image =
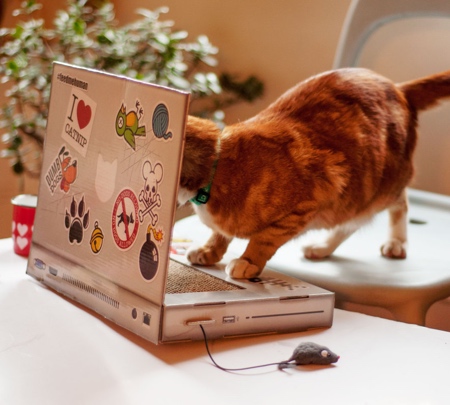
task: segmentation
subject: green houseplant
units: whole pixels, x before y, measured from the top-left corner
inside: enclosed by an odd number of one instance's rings
[[[33,13],[43,6],[36,0],[26,0],[13,14],[18,20],[16,27],[0,29],[0,79],[6,88],[7,103],[2,107],[0,126],[5,131],[2,137],[3,148],[0,152],[0,157],[10,159],[13,172],[37,177],[41,169],[41,157],[47,117],[52,65],[52,61],[60,61],[111,72],[154,83],[185,90],[191,92],[191,113],[212,118],[220,124],[223,118],[222,108],[242,100],[252,101],[263,93],[263,84],[253,76],[240,81],[228,73],[216,74],[214,68],[217,64],[215,56],[218,51],[204,35],[191,42],[187,41],[188,33],[184,31],[174,31],[172,21],[161,21],[160,16],[167,11],[167,7],[152,11],[144,9],[137,10],[140,19],[120,27],[115,19],[113,4],[107,1],[100,1],[99,5],[93,5],[87,0],[69,0],[66,9],[57,12],[52,28],[46,28],[43,20],[34,18]]]

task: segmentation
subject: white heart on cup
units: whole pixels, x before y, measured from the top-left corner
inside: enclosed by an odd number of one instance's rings
[[[28,244],[29,243],[27,238],[24,238],[19,236],[16,238],[16,242],[18,246],[22,251]]]
[[[12,233],[14,233],[16,225],[15,221],[12,221]]]
[[[26,235],[26,234],[28,230],[28,226],[25,224],[20,224],[20,222],[17,226],[18,232],[20,236],[22,236]]]

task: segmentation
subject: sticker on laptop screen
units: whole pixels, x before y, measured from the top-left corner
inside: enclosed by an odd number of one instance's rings
[[[114,204],[112,215],[112,230],[113,238],[116,244],[120,249],[125,250],[129,249],[134,243],[138,233],[139,225],[138,215],[139,205],[136,195],[131,189],[124,189],[118,195]]]
[[[158,214],[154,211],[160,208],[162,204],[160,194],[158,190],[163,178],[163,166],[159,163],[153,164],[149,161],[145,161],[142,168],[142,174],[144,181],[144,186],[139,195],[139,201],[143,204],[144,208],[139,210],[139,221],[142,223],[147,216],[149,217],[153,226],[155,226],[158,222]]]
[[[73,158],[69,149],[64,144],[59,150],[58,154],[52,162],[45,175],[45,182],[51,193],[53,195],[57,189],[65,193],[68,193],[72,185],[76,180],[78,172],[78,165],[77,160]]]
[[[94,254],[98,254],[100,251],[103,245],[104,237],[102,229],[99,225],[99,221],[95,221],[94,228],[91,235],[90,242],[91,249]]]
[[[100,152],[97,157],[97,164],[95,178],[95,188],[97,196],[101,202],[105,203],[110,200],[113,195],[116,183],[117,170],[118,166],[118,160],[109,161],[104,158]]]
[[[64,127],[62,135],[63,139],[72,147],[84,157],[86,156],[92,129],[97,103],[86,94],[73,87],[71,96],[69,100]]]
[[[142,119],[144,114],[144,110],[139,100],[136,100],[134,108],[128,108],[123,102],[117,114],[115,126],[116,132],[119,137],[123,137],[124,141],[134,150],[136,149],[136,138],[142,137],[146,137],[146,127],[142,123]]]
[[[168,140],[172,138],[172,132],[168,131],[169,125],[169,112],[165,104],[161,103],[156,106],[156,107],[153,113],[152,122],[152,127],[155,137],[161,139]]]
[[[159,251],[157,246],[152,239],[152,235],[156,242],[161,243],[164,237],[164,235],[161,229],[158,231],[149,225],[147,229],[146,240],[142,246],[140,251],[139,260],[139,266],[140,272],[143,278],[147,281],[151,281],[156,275],[158,271],[159,265]]]
[[[83,240],[84,233],[87,229],[89,225],[89,210],[86,204],[84,195],[77,201],[73,196],[69,209],[66,209],[66,213],[64,219],[65,226],[68,231],[69,241],[72,244],[81,244]]]

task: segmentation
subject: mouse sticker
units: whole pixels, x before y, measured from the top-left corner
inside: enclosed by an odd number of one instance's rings
[[[144,181],[144,186],[139,195],[139,200],[144,206],[144,208],[139,210],[139,220],[142,224],[146,216],[150,216],[151,223],[154,227],[158,221],[158,215],[154,211],[155,209],[159,209],[162,203],[159,191],[158,192],[159,185],[162,181],[163,177],[163,168],[161,164],[157,163],[152,166],[151,161],[145,161],[142,168],[142,174]]]
[[[128,110],[123,102],[117,114],[116,118],[115,127],[117,135],[124,138],[125,142],[134,150],[136,149],[136,137],[146,137],[146,129],[145,125],[141,125],[140,122],[144,114],[144,111],[139,101],[140,100],[136,100],[135,106],[136,110]]]
[[[67,110],[63,133],[62,132],[62,137],[67,143],[84,157],[86,156],[94,120],[97,103],[93,100],[85,93],[73,88],[69,103]]]

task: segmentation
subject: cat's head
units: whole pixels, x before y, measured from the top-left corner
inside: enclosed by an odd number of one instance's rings
[[[196,195],[197,191],[202,187],[206,186],[210,179],[212,167],[217,156],[218,139],[220,135],[220,130],[214,122],[192,116],[188,116],[186,127],[186,139],[180,181],[180,190],[178,194],[178,200],[179,204],[183,204]]]

